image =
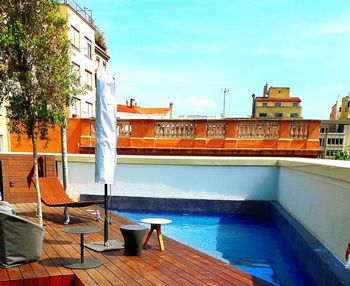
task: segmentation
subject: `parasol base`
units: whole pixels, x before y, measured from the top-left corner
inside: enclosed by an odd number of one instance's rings
[[[115,240],[108,240],[106,245],[105,246],[104,241],[95,242],[89,243],[85,243],[84,246],[88,248],[97,252],[103,252],[108,251],[119,250],[124,248],[124,244]]]

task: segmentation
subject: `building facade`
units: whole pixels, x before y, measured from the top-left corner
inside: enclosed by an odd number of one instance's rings
[[[350,119],[350,92],[347,96],[343,97],[341,102],[340,117],[339,119]]]
[[[338,100],[337,101],[332,107],[331,109],[330,118],[328,119],[333,120],[339,120],[341,115],[341,113],[342,101]]]
[[[69,117],[74,118],[90,118],[95,116],[96,89],[95,76],[97,69],[107,70],[107,64],[110,57],[109,57],[105,48],[98,46],[95,40],[97,31],[92,17],[92,12],[85,7],[81,8],[74,0],[63,0],[61,6],[61,10],[63,14],[67,19],[68,29],[68,36],[71,43],[71,58],[74,69],[80,75],[80,84],[85,87],[86,93],[75,97],[73,104],[69,110]]]
[[[337,152],[340,151],[345,151],[350,153],[350,120],[322,120],[320,126],[319,137],[320,147],[321,151],[320,158],[329,159],[334,159]]]
[[[290,87],[268,87],[267,83],[264,87],[263,96],[261,97],[256,97],[253,93],[252,114],[252,118],[302,118],[302,112],[301,101],[299,97],[290,97]]]

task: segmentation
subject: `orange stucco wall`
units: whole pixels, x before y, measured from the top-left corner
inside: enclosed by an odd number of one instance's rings
[[[283,150],[290,151],[297,150],[312,151],[313,156],[318,153],[319,145],[318,136],[320,120],[303,120],[295,121],[307,124],[308,127],[307,138],[300,139],[292,139],[290,136],[290,130],[293,120],[285,119],[281,120],[277,120],[279,127],[278,139],[238,138],[238,124],[247,121],[250,123],[260,123],[261,119],[226,119],[225,138],[208,138],[206,132],[207,120],[200,120],[194,121],[195,125],[195,134],[194,138],[158,138],[154,137],[156,120],[133,119],[128,121],[132,130],[131,135],[118,137],[117,144],[118,148],[124,148],[130,152],[139,152],[137,150],[148,148],[156,152],[162,149],[186,150],[187,154],[192,149],[226,149],[249,150],[270,150],[270,152],[281,150],[279,154],[283,156]],[[67,145],[68,153],[94,153],[95,137],[93,125],[89,119],[69,119],[67,129]],[[61,152],[61,136],[59,127],[49,133],[51,139],[46,149],[43,142],[38,142],[38,152]],[[21,143],[16,142],[16,136],[11,135],[11,145],[13,152],[32,151],[32,145],[24,137]]]

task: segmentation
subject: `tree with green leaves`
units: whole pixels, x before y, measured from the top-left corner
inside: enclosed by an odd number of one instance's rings
[[[33,155],[35,183],[38,201],[38,212],[39,222],[42,226],[42,214],[40,190],[38,179],[38,166],[37,143],[38,139],[49,141],[48,134],[49,128],[54,128],[56,124],[64,124],[66,108],[72,104],[73,97],[82,92],[78,77],[74,71],[70,58],[70,44],[68,38],[67,25],[66,20],[60,12],[59,2],[55,0],[0,0],[0,103],[6,105],[6,112],[9,119],[9,131],[18,135],[18,141],[24,134],[33,144]]]
[[[336,152],[335,156],[335,160],[350,160],[350,158],[349,154],[345,151],[340,151]]]

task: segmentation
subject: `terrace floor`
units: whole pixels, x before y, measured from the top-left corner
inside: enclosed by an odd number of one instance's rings
[[[143,251],[140,257],[123,256],[123,250],[98,253],[85,248],[85,257],[95,257],[103,263],[100,267],[86,270],[71,270],[61,266],[64,259],[69,257],[80,258],[80,236],[76,234],[70,234],[62,231],[64,218],[63,213],[63,208],[51,208],[43,206],[45,237],[41,260],[36,262],[16,267],[5,269],[0,268],[0,286],[11,285],[117,285],[256,285],[270,285],[270,284],[220,261],[164,236],[165,252],[159,251],[155,233],[149,243],[152,247]],[[70,209],[71,225],[95,225],[103,228],[103,221],[97,222],[91,213],[92,207],[76,209]],[[112,224],[109,229],[109,239],[124,241],[118,227],[124,224],[130,224],[131,222],[112,213]],[[35,204],[31,203],[14,205],[19,216],[23,216],[30,220],[35,221]],[[95,234],[84,235],[84,242],[103,241],[103,231]]]

